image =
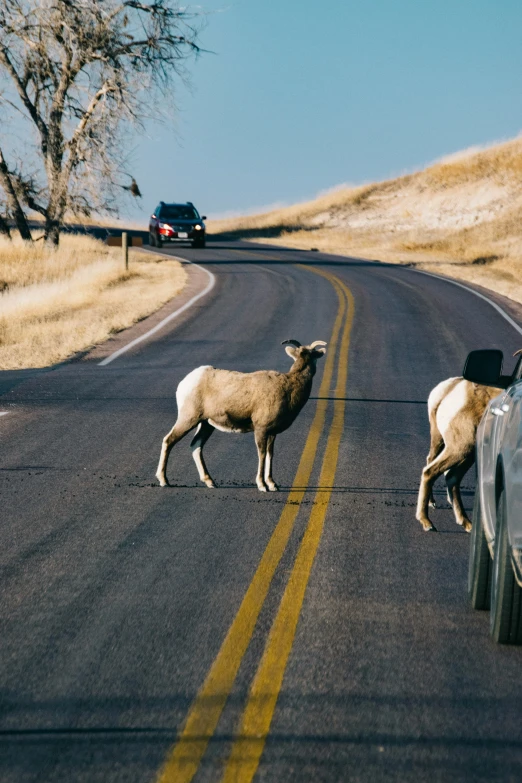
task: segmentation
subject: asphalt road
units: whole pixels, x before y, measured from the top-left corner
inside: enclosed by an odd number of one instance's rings
[[[201,263],[217,277],[214,289],[179,319],[103,368],[97,352],[44,372],[0,373],[0,502],[1,623],[0,628],[0,780],[21,782],[210,781],[385,781],[520,781],[522,777],[522,649],[495,646],[489,641],[486,615],[468,608],[465,590],[469,537],[456,525],[439,486],[440,508],[431,513],[440,533],[426,535],[413,517],[418,481],[428,448],[427,394],[440,379],[458,374],[469,349],[498,346],[508,355],[520,347],[521,337],[488,303],[453,285],[400,267],[233,242],[211,244],[204,250],[177,248],[173,252]],[[206,447],[207,463],[219,487],[212,491],[199,484],[186,439],[174,447],[169,466],[170,488],[160,489],[153,480],[162,437],[176,420],[175,386],[188,371],[201,364],[244,370],[289,368],[281,340],[333,340],[336,348],[318,369],[312,398],[291,429],[276,440],[275,477],[283,491],[262,495],[255,487],[256,454],[253,438],[216,433]],[[474,477],[465,479],[465,502],[470,508]]]

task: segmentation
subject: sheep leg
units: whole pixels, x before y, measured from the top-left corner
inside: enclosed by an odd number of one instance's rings
[[[265,492],[268,490],[264,480],[267,449],[268,437],[265,431],[255,431],[255,440],[257,448],[259,461],[258,464],[258,469],[256,477],[256,483],[259,491]]]
[[[196,419],[189,419],[181,422],[179,418],[170,432],[164,437],[158,467],[156,472],[156,476],[161,486],[167,486],[168,484],[166,473],[168,459],[170,452],[174,445],[178,442],[191,430],[200,422]]]
[[[203,447],[215,430],[215,429],[208,421],[204,420],[198,426],[196,433],[191,442],[190,446],[192,451],[192,455],[198,471],[200,479],[207,487],[212,488],[217,487],[209,474],[202,453]]]
[[[268,436],[267,447],[267,452],[265,466],[265,482],[270,492],[271,491],[278,491],[278,487],[273,480],[272,474],[273,458],[274,445],[276,435]]]
[[[435,421],[430,421],[430,448],[426,463],[428,465],[439,455],[444,447],[444,441],[436,425]],[[436,509],[436,504],[433,492],[433,486],[430,491],[429,500],[429,506]]]
[[[429,464],[423,469],[421,479],[419,490],[416,517],[423,527],[425,531],[436,531],[436,529],[429,519],[428,514],[428,506],[430,494],[434,483],[438,477],[455,465],[456,462],[455,455],[445,446],[442,452]]]
[[[471,532],[472,524],[465,512],[461,496],[460,487],[461,482],[465,474],[474,463],[475,459],[475,455],[473,451],[459,463],[450,469],[446,475],[446,481],[448,494],[448,498],[453,508],[457,524],[462,525],[467,532]]]

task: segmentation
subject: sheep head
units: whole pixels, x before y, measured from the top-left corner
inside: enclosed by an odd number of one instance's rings
[[[307,358],[309,357],[315,361],[323,356],[326,352],[327,343],[320,340],[315,341],[309,345],[302,345],[296,340],[286,340],[281,343],[287,346],[285,349],[288,355],[290,356],[295,360],[300,357]]]

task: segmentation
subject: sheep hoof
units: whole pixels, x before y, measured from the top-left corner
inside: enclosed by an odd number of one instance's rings
[[[257,483],[258,490],[261,492],[267,492],[267,487],[263,484],[259,483],[258,485]]]
[[[422,526],[424,531],[427,532],[437,532],[437,530],[434,525],[433,525],[429,519],[425,519],[427,520],[418,520]]]
[[[437,506],[436,505],[436,502],[433,500],[430,500],[429,503],[429,507],[433,508],[434,510]]]
[[[470,533],[472,528],[472,524],[469,520],[465,519],[461,524],[466,532]]]
[[[203,479],[203,483],[209,488],[216,488],[216,485],[213,480],[210,477],[206,479]]]
[[[268,489],[270,492],[274,492],[278,491],[278,486],[273,482],[267,482]]]
[[[161,487],[168,486],[168,482],[165,476],[159,475],[157,473],[156,477]]]

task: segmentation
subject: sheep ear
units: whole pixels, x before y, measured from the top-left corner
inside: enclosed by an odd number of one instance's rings
[[[297,359],[298,355],[299,355],[298,350],[296,347],[289,345],[288,344],[285,348],[286,353],[294,359]]]
[[[319,358],[325,354],[326,354],[326,347],[317,347],[313,349],[312,354],[314,358]]]

